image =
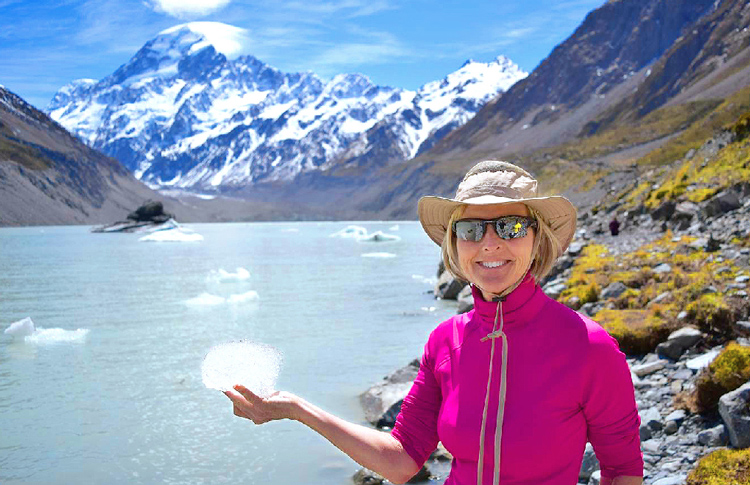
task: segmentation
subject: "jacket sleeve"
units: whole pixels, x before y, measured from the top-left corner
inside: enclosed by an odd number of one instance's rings
[[[438,442],[437,423],[442,400],[442,395],[440,386],[435,377],[433,360],[428,349],[429,342],[422,357],[418,374],[408,394],[404,399],[394,427],[391,433],[402,445],[411,458],[421,467],[436,448]]]
[[[587,434],[600,464],[602,477],[613,478],[620,476],[643,476],[643,460],[641,451],[639,430],[640,422],[634,395],[634,389],[629,368],[624,355],[619,349],[617,342],[602,329],[598,328],[590,337],[590,350],[584,371],[583,392],[583,410],[587,424]]]

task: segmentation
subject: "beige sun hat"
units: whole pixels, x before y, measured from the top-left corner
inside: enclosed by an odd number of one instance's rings
[[[574,237],[576,225],[576,210],[569,200],[561,196],[538,197],[538,181],[524,169],[505,161],[483,161],[471,168],[459,185],[454,199],[432,196],[422,197],[418,203],[418,213],[420,221],[427,235],[438,245],[442,245],[450,217],[455,209],[465,204],[480,205],[515,203],[520,202],[535,210],[550,227],[560,243],[564,252]]]

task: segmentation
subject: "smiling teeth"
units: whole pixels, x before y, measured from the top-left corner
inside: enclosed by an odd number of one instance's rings
[[[488,268],[496,268],[501,266],[505,264],[505,262],[481,262],[480,264],[485,267]]]

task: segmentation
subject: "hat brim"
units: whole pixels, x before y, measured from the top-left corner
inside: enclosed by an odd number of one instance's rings
[[[480,197],[459,201],[442,197],[430,196],[422,197],[418,203],[418,215],[423,228],[427,234],[436,244],[441,245],[448,229],[448,222],[454,210],[463,205],[489,205],[519,203],[523,203],[535,210],[550,227],[561,245],[564,252],[574,237],[576,226],[576,209],[569,200],[561,196],[526,198],[517,199],[490,195],[485,195]]]

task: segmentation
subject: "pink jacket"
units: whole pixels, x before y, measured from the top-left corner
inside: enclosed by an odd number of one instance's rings
[[[419,373],[403,405],[392,433],[420,466],[441,441],[454,458],[446,485],[472,485],[476,483],[482,419],[486,413],[482,483],[492,484],[495,469],[495,436],[500,440],[499,479],[501,484],[572,485],[577,483],[586,442],[590,441],[601,464],[602,476],[611,478],[621,475],[642,476],[643,465],[639,436],[639,420],[630,373],[624,356],[617,344],[598,324],[546,296],[530,275],[501,303],[484,301],[479,292],[474,288],[475,309],[442,322],[431,334],[425,348]],[[502,338],[481,340],[492,331],[497,316],[502,322]],[[491,340],[496,340],[492,368],[490,377]],[[505,379],[504,406],[501,396],[503,375]],[[508,361],[505,373],[501,367],[504,358]],[[488,379],[491,383],[485,411]],[[498,415],[503,425],[497,431]]]

